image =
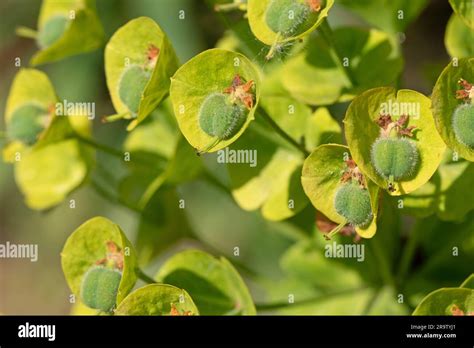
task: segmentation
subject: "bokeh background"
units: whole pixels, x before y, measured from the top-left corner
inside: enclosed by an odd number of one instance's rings
[[[25,260],[0,259],[0,314],[65,314],[70,313],[69,292],[60,267],[60,252],[67,237],[75,228],[89,218],[99,215],[106,216],[121,226],[133,242],[139,223],[139,216],[131,210],[111,203],[88,186],[84,186],[70,196],[76,200],[76,208],[71,210],[66,202],[49,212],[35,212],[25,206],[22,196],[14,182],[12,165],[0,163],[0,242],[39,244],[39,260],[35,263]],[[195,245],[213,253],[231,256],[235,246],[240,246],[239,268],[249,285],[256,300],[268,298],[267,288],[278,288],[281,295],[295,284],[285,280],[279,265],[281,254],[294,242],[297,231],[288,222],[276,223],[263,220],[257,212],[245,212],[238,208],[228,193],[203,181],[197,181],[181,186],[178,191],[187,201],[187,225],[204,243],[187,238],[166,248],[147,268],[152,274],[163,259],[177,250]],[[182,63],[203,50],[213,47],[228,28],[205,0],[98,0],[96,6],[108,37],[130,19],[144,15],[155,19],[169,36]],[[452,11],[446,0],[431,0],[418,19],[400,36],[405,60],[405,67],[402,82],[403,86],[429,94],[437,76],[449,60],[443,43],[445,27]],[[114,113],[106,88],[103,64],[103,49],[39,67],[47,73],[61,98],[70,101],[95,101],[97,115],[105,115]],[[14,66],[14,59],[19,56],[25,66],[37,47],[33,41],[15,36],[15,27],[21,25],[36,28],[36,20],[41,2],[36,0],[0,0],[0,129],[4,129],[3,113],[11,82],[18,68]],[[94,135],[100,142],[119,147],[126,134],[123,123],[101,124],[97,118],[94,127]],[[364,21],[337,5],[330,16],[333,26],[349,23],[366,27]],[[178,10],[186,10],[186,20],[177,20]],[[303,214],[311,215],[315,211],[308,209]],[[107,166],[107,158],[98,157]],[[403,223],[408,227],[411,222],[408,218]],[[449,284],[438,282],[438,287]],[[213,209],[212,219],[208,216]],[[343,117],[343,110],[337,117]]]

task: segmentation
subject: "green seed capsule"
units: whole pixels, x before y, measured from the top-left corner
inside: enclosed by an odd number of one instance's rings
[[[418,162],[418,151],[415,143],[407,138],[378,138],[372,146],[371,157],[372,163],[379,174],[386,179],[392,179],[396,181],[408,178],[413,174]]]
[[[276,33],[280,33],[285,36],[290,36],[296,33],[309,17],[310,11],[309,6],[302,2],[297,0],[272,0],[267,9],[265,19],[269,28]]]
[[[348,222],[355,226],[365,226],[372,220],[372,212],[369,193],[367,189],[361,187],[356,183],[348,183],[340,187],[336,193],[334,204],[337,213],[344,217]]]
[[[91,308],[101,310],[109,313],[115,305],[118,290],[122,275],[119,271],[105,268],[100,266],[93,266],[83,277],[81,289],[81,297],[84,304]]]
[[[54,16],[48,20],[40,30],[38,34],[37,40],[38,44],[41,48],[45,48],[50,46],[60,38],[63,34],[66,29],[68,22],[67,17],[63,16]]]
[[[123,73],[119,83],[119,96],[122,101],[128,108],[131,112],[136,114],[138,111],[142,95],[149,80],[151,76],[149,72],[137,65],[133,65],[126,69]]]
[[[454,132],[457,140],[461,143],[471,148],[474,148],[474,104],[463,104],[458,106],[455,110],[453,114],[452,123]]]
[[[227,95],[216,93],[208,96],[204,101],[199,111],[199,122],[201,129],[209,135],[214,136],[221,140],[226,140],[232,138],[242,127],[246,119],[246,111],[245,107],[230,103]]]
[[[10,140],[18,140],[28,145],[34,144],[37,140],[39,135],[46,127],[48,115],[46,110],[34,104],[24,104],[15,110],[12,114],[11,118],[7,124],[7,134]]]

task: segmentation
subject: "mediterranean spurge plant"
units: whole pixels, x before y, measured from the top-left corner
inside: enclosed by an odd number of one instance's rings
[[[466,52],[450,29],[446,34],[448,50],[453,58],[439,76],[431,96],[402,87],[403,58],[400,44],[393,34],[404,30],[424,6],[403,0],[381,6],[378,0],[365,1],[362,8],[354,1],[312,0],[237,0],[212,2],[224,22],[241,18],[215,46],[180,61],[182,46],[174,46],[164,29],[149,17],[138,17],[123,24],[112,34],[104,48],[104,71],[114,115],[102,116],[102,123],[127,122],[121,134],[114,133],[115,139],[124,139],[122,148],[111,147],[93,137],[89,118],[79,108],[61,112],[63,90],[56,91],[45,72],[22,67],[15,76],[6,102],[3,159],[14,164],[15,180],[30,209],[51,210],[69,198],[70,207],[76,198],[75,189],[88,185],[109,202],[125,207],[137,220],[133,243],[117,224],[104,217],[89,218],[68,237],[61,254],[62,269],[72,295],[73,313],[109,315],[251,315],[276,311],[286,314],[374,314],[469,315],[474,311],[472,275],[458,289],[457,285],[472,272],[474,250],[472,241],[474,200],[468,195],[474,184],[474,57],[452,55]],[[38,32],[19,27],[18,33],[36,39],[40,50],[30,62],[34,66],[99,48],[105,36],[93,1],[44,1],[38,21]],[[373,24],[372,28],[330,27],[331,11],[336,5]],[[472,35],[472,21],[455,0],[455,26]],[[343,253],[347,246],[364,250],[357,261]],[[227,257],[216,258],[207,252],[192,249],[171,253],[195,245]],[[160,263],[155,275],[146,275],[156,260]],[[436,290],[436,284],[449,284],[455,287]],[[254,304],[255,293],[266,301]],[[235,18],[224,12],[238,8]],[[373,13],[380,13],[380,20],[374,22]],[[427,258],[414,265],[414,257]],[[406,15],[395,22],[400,10]],[[244,280],[251,279],[250,292]]]

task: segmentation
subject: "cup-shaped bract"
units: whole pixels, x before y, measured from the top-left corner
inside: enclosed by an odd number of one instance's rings
[[[170,78],[178,67],[178,60],[175,52],[167,36],[156,22],[147,17],[140,17],[130,21],[116,31],[107,44],[105,50],[105,68],[107,84],[112,101],[117,114],[125,114],[127,118],[134,119],[130,124],[128,130],[132,129],[150,114],[168,94],[170,83]]]
[[[136,290],[131,293],[120,303],[115,312],[116,315],[141,316],[192,316],[199,315],[198,309],[189,294],[184,290],[171,285],[163,284],[150,284]]]
[[[247,10],[250,27],[254,35],[262,42],[268,45],[273,45],[298,39],[308,35],[317,28],[328,15],[329,11],[334,4],[334,0],[249,0]]]
[[[133,288],[137,279],[136,270],[137,265],[135,252],[133,247],[119,226],[107,219],[102,217],[96,217],[87,221],[76,229],[68,238],[61,253],[61,262],[63,271],[67,282],[73,294],[80,298],[81,296],[81,288],[84,292],[83,283],[86,276],[98,277],[100,273],[88,274],[91,268],[97,265],[103,265],[112,270],[117,270],[121,272],[121,276],[114,304],[119,304]],[[110,290],[118,278],[116,275],[108,275],[110,282],[108,286],[104,287]],[[104,297],[101,304],[109,303],[109,300]],[[86,293],[86,299],[90,299],[92,305],[92,297],[89,297]],[[94,285],[95,279],[90,285]],[[111,251],[111,244],[114,250]]]
[[[305,161],[303,167],[301,181],[306,194],[315,208],[335,223],[351,223],[359,235],[364,238],[372,238],[376,232],[377,226],[378,198],[379,190],[377,186],[365,177],[363,184],[350,181],[344,182],[343,178],[348,169],[348,161],[352,158],[348,147],[334,144],[328,144],[317,147]]]
[[[447,146],[456,152],[462,157],[472,162],[474,161],[474,147],[470,146],[473,140],[472,135],[474,131],[474,117],[472,117],[472,108],[474,93],[474,89],[472,86],[474,83],[474,58],[464,58],[460,59],[453,59],[442,72],[436,83],[431,97],[432,101],[432,110],[438,131]]]
[[[181,67],[172,78],[170,93],[174,111],[180,130],[191,145],[199,152],[213,152],[223,148],[234,142],[245,130],[254,117],[255,110],[258,104],[260,89],[259,74],[251,62],[244,56],[238,53],[220,49],[210,49],[193,58]]]
[[[379,186],[388,190],[389,194],[396,196],[409,193],[424,185],[436,171],[442,159],[446,146],[437,132],[431,110],[430,100],[425,96],[415,91],[409,90],[402,90],[396,91],[388,86],[369,90],[354,99],[347,110],[344,121],[346,138],[353,158],[365,175]],[[386,146],[390,146],[390,153],[384,151]],[[399,179],[395,179],[396,174],[402,174]],[[397,140],[380,140],[382,139],[395,139]],[[395,145],[389,143],[395,141]]]
[[[38,70],[32,69],[21,69],[16,75],[11,86],[5,109],[5,120],[8,140],[12,142],[18,142],[25,146],[30,146],[34,144],[44,136],[45,131],[52,122],[54,115],[54,107],[57,101],[54,89],[47,75]]]
[[[222,257],[218,259],[204,252],[196,250],[187,250],[176,254],[166,261],[162,266],[157,274],[156,279],[161,282],[185,289],[194,300],[198,308],[201,315],[221,315],[233,313],[243,315],[256,315],[256,310],[248,289],[241,277],[229,261]],[[205,298],[213,293],[214,300],[212,304]]]
[[[70,56],[95,50],[103,44],[105,36],[104,32],[95,8],[95,0],[64,0],[60,1],[52,0],[43,0],[38,21],[38,28],[37,41],[41,50],[35,54],[31,60],[31,65],[38,65],[53,62],[64,58]]]

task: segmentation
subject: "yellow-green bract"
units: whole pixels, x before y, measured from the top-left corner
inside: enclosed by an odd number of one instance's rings
[[[17,108],[12,114],[10,121],[7,124],[7,134],[10,140],[18,140],[28,145],[32,145],[37,141],[40,134],[47,126],[48,114],[46,109],[33,103],[26,103]]]
[[[169,92],[170,78],[176,70],[178,66],[177,56],[168,38],[158,24],[148,17],[140,17],[130,21],[116,31],[107,44],[105,50],[105,68],[107,84],[112,101],[117,114],[128,115],[124,118],[134,118],[128,127],[129,131],[145,119],[159,104]]]
[[[96,12],[95,5],[95,0],[43,0],[38,21],[38,33],[37,40],[41,50],[35,54],[31,60],[31,65],[38,65],[53,62],[69,56],[91,51],[100,47],[103,43],[105,35],[101,24]]]
[[[213,152],[223,148],[234,142],[245,130],[254,117],[255,110],[258,104],[260,91],[260,81],[258,72],[250,61],[244,56],[238,53],[220,49],[212,49],[203,52],[190,60],[180,68],[172,78],[171,82],[170,95],[173,106],[174,113],[181,131],[189,143],[197,150]],[[210,95],[221,94],[228,88],[232,86],[233,82],[237,76],[243,81],[248,82],[253,81],[253,86],[250,91],[253,101],[250,110],[246,111],[245,120],[240,121],[240,114],[237,118],[242,125],[229,133],[230,138],[224,139],[219,139],[215,136],[209,134],[201,128],[200,119],[203,104]],[[240,105],[240,101],[235,104]]]
[[[118,304],[124,299],[134,286],[137,278],[136,273],[136,257],[135,252],[130,242],[122,231],[119,226],[107,219],[102,217],[96,217],[87,221],[77,228],[68,238],[61,253],[61,262],[63,271],[67,282],[73,294],[80,297],[83,280],[86,274],[97,262],[107,257],[107,243],[112,242],[118,247],[123,255],[123,266],[122,275],[116,296],[115,303]]]
[[[390,115],[393,120],[398,120],[401,115],[409,116],[407,127],[415,127],[415,136],[410,140],[416,143],[419,163],[413,174],[408,178],[395,182],[388,193],[396,196],[409,193],[424,185],[436,171],[441,161],[446,148],[443,141],[437,132],[431,111],[431,103],[427,97],[418,92],[410,90],[396,90],[389,87],[382,87],[369,90],[356,97],[348,107],[344,121],[346,138],[354,160],[366,177],[385,189],[389,188],[386,177],[379,174],[372,160],[373,143],[379,138],[381,129],[377,122],[381,114]]]
[[[253,33],[259,40],[268,45],[272,45],[297,39],[309,34],[317,28],[328,15],[329,11],[334,4],[334,0],[329,0],[321,1],[321,9],[313,13],[305,1],[297,0],[249,0],[247,9],[250,27]],[[299,5],[308,7],[307,14],[305,10]]]
[[[348,218],[341,215],[337,210],[335,205],[336,199],[336,195],[339,191],[342,185],[348,185],[341,182],[342,176],[347,167],[346,161],[350,158],[351,154],[348,147],[342,145],[332,144],[318,146],[305,161],[303,167],[301,180],[304,190],[314,207],[331,220],[338,224],[348,222]],[[369,224],[362,226],[356,226],[355,230],[363,238],[372,238],[376,232],[377,227],[378,199],[379,190],[375,184],[366,178],[368,192],[370,200],[370,205],[372,212],[372,218]],[[356,214],[359,216],[366,215],[367,209],[364,209],[364,214]],[[341,214],[343,209],[340,209]]]
[[[432,110],[436,125],[437,130],[448,147],[467,160],[473,162],[474,160],[474,148],[469,147],[467,144],[460,141],[456,135],[453,117],[457,108],[464,102],[456,98],[456,92],[461,89],[459,82],[462,79],[470,83],[474,83],[474,58],[461,58],[463,59],[454,60],[448,64],[439,77],[436,83],[431,96],[432,102]]]

